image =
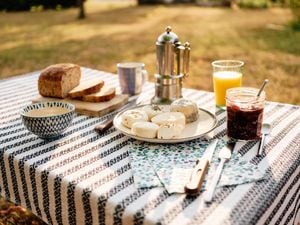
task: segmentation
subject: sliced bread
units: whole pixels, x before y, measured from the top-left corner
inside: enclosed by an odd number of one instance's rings
[[[80,98],[86,95],[87,95],[99,92],[102,87],[103,87],[104,83],[104,81],[103,80],[99,78],[89,80],[80,82],[80,84],[69,92],[68,95],[69,98]]]
[[[111,87],[106,87],[104,86],[99,92],[92,94],[83,96],[82,99],[83,101],[92,102],[103,102],[108,101],[115,97],[115,95],[116,89]]]

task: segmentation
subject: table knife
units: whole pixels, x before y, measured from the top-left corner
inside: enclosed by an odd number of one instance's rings
[[[235,143],[227,143],[227,145],[223,147],[220,151],[218,156],[220,160],[220,162],[209,186],[207,190],[207,191],[204,192],[204,201],[208,203],[212,201],[216,186],[221,176],[222,172],[225,162],[229,161],[229,160],[231,157],[233,149],[234,149]]]
[[[94,130],[100,134],[106,131],[113,126],[113,122],[114,116],[112,115],[105,120],[99,124],[95,126]],[[129,99],[129,100],[125,105],[118,109],[113,112],[115,113],[114,115],[126,109],[129,109],[134,107],[137,106],[138,102],[138,100],[139,96],[134,96]]]
[[[217,144],[218,140],[219,139],[214,139],[208,146],[204,154],[201,158],[197,160],[196,165],[193,170],[191,174],[189,182],[185,185],[185,192],[188,194],[195,194],[199,193],[200,190],[205,176],[208,169],[209,164],[213,158],[213,154]]]

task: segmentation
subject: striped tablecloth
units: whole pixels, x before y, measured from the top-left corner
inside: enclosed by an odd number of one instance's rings
[[[31,210],[49,224],[77,225],[106,224],[170,224],[174,225],[197,224],[217,225],[236,224],[242,225],[253,224],[298,224],[300,220],[299,206],[300,202],[300,107],[292,105],[268,102],[265,107],[264,121],[272,124],[272,133],[267,139],[264,157],[255,157],[257,144],[252,142],[239,144],[239,150],[243,158],[259,166],[260,170],[266,173],[266,179],[259,182],[217,189],[213,203],[207,207],[203,202],[202,196],[188,197],[182,194],[169,195],[164,188],[136,189],[134,184],[128,152],[128,138],[112,128],[101,136],[93,131],[95,125],[102,121],[106,117],[94,118],[81,115],[76,116],[71,126],[63,135],[61,139],[50,142],[40,139],[26,130],[20,119],[19,110],[31,101],[37,94],[37,85],[38,72],[0,81],[0,187],[1,195],[12,201],[20,204]],[[211,111],[215,111],[213,94],[208,92],[184,89],[184,97],[194,100],[198,105]],[[83,72],[86,79],[98,76],[102,77],[106,83],[118,85],[117,77],[107,73],[84,68]],[[216,115],[219,121],[215,134],[219,137],[225,136],[226,123],[225,112],[216,110]],[[143,94],[143,100],[149,100],[153,95],[153,84],[148,83]]]

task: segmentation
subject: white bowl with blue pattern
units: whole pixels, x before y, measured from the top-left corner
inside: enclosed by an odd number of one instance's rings
[[[51,102],[46,102],[36,103],[28,105],[22,109],[20,113],[23,123],[28,130],[41,138],[46,139],[54,139],[59,137],[71,124],[75,114],[75,106],[69,103],[63,102],[49,101]]]

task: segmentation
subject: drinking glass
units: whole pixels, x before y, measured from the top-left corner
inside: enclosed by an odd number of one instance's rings
[[[236,60],[218,60],[213,62],[212,61],[213,73],[213,82],[215,97],[216,105],[221,108],[225,106],[226,102],[225,100],[226,90],[230,88],[239,87],[241,86],[242,82],[242,72],[244,64],[244,62]]]

